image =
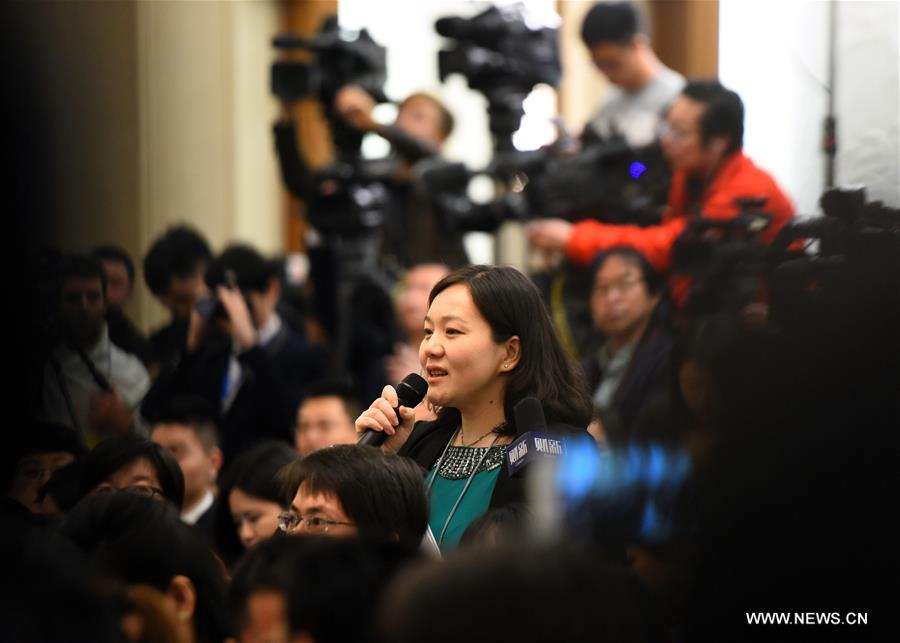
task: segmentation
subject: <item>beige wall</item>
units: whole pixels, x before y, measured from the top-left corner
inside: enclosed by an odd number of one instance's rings
[[[269,43],[278,27],[278,5],[270,2],[183,2],[139,2],[137,10],[141,159],[140,240],[144,250],[171,224],[187,222],[205,233],[215,251],[234,239],[251,243],[265,253],[282,250],[279,182],[270,129],[277,107],[268,90],[268,71],[272,56]],[[143,326],[152,327],[164,322],[165,313],[146,291],[141,293]]]
[[[138,163],[135,26],[135,6],[130,3],[33,3],[21,16],[28,23],[27,31],[42,42],[22,54],[36,57],[34,67],[45,104],[41,106],[49,145],[46,163],[46,196],[50,203],[51,217],[41,235],[44,242],[70,251],[88,251],[101,242],[115,242],[134,255],[138,254],[140,243],[137,225],[139,172]]]
[[[186,221],[205,233],[215,251],[231,240],[247,241],[268,254],[283,250],[281,191],[270,128],[278,109],[268,90],[271,38],[278,30],[280,8],[277,2],[201,2],[180,0],[165,2],[33,2],[25,13],[29,30],[42,45],[34,47],[48,105],[47,127],[53,147],[46,187],[55,215],[43,236],[46,241],[67,251],[85,251],[104,241],[122,245],[139,263],[152,241],[170,225]],[[166,315],[145,289],[141,280],[130,313],[141,328],[148,329],[163,323]]]
[[[558,11],[562,19],[560,34],[560,51],[563,76],[559,91],[559,101],[560,115],[575,134],[579,132],[597,109],[611,86],[592,64],[589,54],[581,39],[580,32],[583,19],[588,10],[594,5],[593,1],[577,0],[559,0]]]

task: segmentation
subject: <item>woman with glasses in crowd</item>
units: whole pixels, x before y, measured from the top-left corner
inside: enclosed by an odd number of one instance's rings
[[[489,509],[524,500],[522,479],[509,477],[504,449],[517,436],[513,408],[526,396],[541,400],[550,431],[565,436],[585,436],[591,413],[591,401],[580,371],[564,352],[536,286],[521,273],[511,267],[467,266],[447,274],[431,291],[419,356],[429,387],[426,400],[438,411],[436,421],[414,423],[414,410],[398,406],[397,392],[390,385],[355,422],[358,433],[370,429],[388,433],[383,449],[413,458],[427,471],[425,481],[431,505],[429,525],[443,552],[454,547],[469,524]]]

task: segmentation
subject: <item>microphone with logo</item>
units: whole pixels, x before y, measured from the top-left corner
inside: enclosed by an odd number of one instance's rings
[[[421,376],[415,373],[410,373],[395,387],[398,396],[399,404],[394,410],[397,414],[399,419],[399,406],[404,406],[410,408],[416,407],[423,399],[428,389],[428,384]],[[368,428],[359,439],[357,444],[379,447],[384,443],[388,436],[382,431],[376,431]]]
[[[549,433],[541,402],[533,397],[526,397],[515,406],[514,413],[518,438],[507,447],[507,459],[510,476],[517,476],[531,464],[549,457],[556,457],[562,455],[565,451],[565,445],[560,436]]]

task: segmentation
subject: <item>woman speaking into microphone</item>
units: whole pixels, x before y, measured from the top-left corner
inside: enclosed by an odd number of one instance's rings
[[[401,405],[397,414],[398,396],[390,385],[356,421],[356,430],[361,433],[370,429],[388,434],[382,448],[413,458],[428,472],[425,481],[430,499],[430,527],[443,552],[454,548],[468,525],[487,510],[525,499],[522,480],[508,476],[505,447],[517,436],[513,409],[522,398],[533,397],[541,400],[550,432],[584,435],[591,416],[591,400],[582,374],[564,352],[536,287],[523,274],[511,267],[468,266],[449,273],[431,290],[419,357],[429,387],[426,398],[437,414],[437,420],[414,422],[414,410]]]

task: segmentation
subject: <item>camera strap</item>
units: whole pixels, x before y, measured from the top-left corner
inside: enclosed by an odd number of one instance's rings
[[[108,379],[99,371],[94,363],[81,346],[69,338],[66,338],[65,342],[67,347],[78,355],[99,388],[106,392],[110,392],[112,387]],[[108,357],[110,361],[110,372],[111,370],[111,357],[112,347],[107,336]]]

